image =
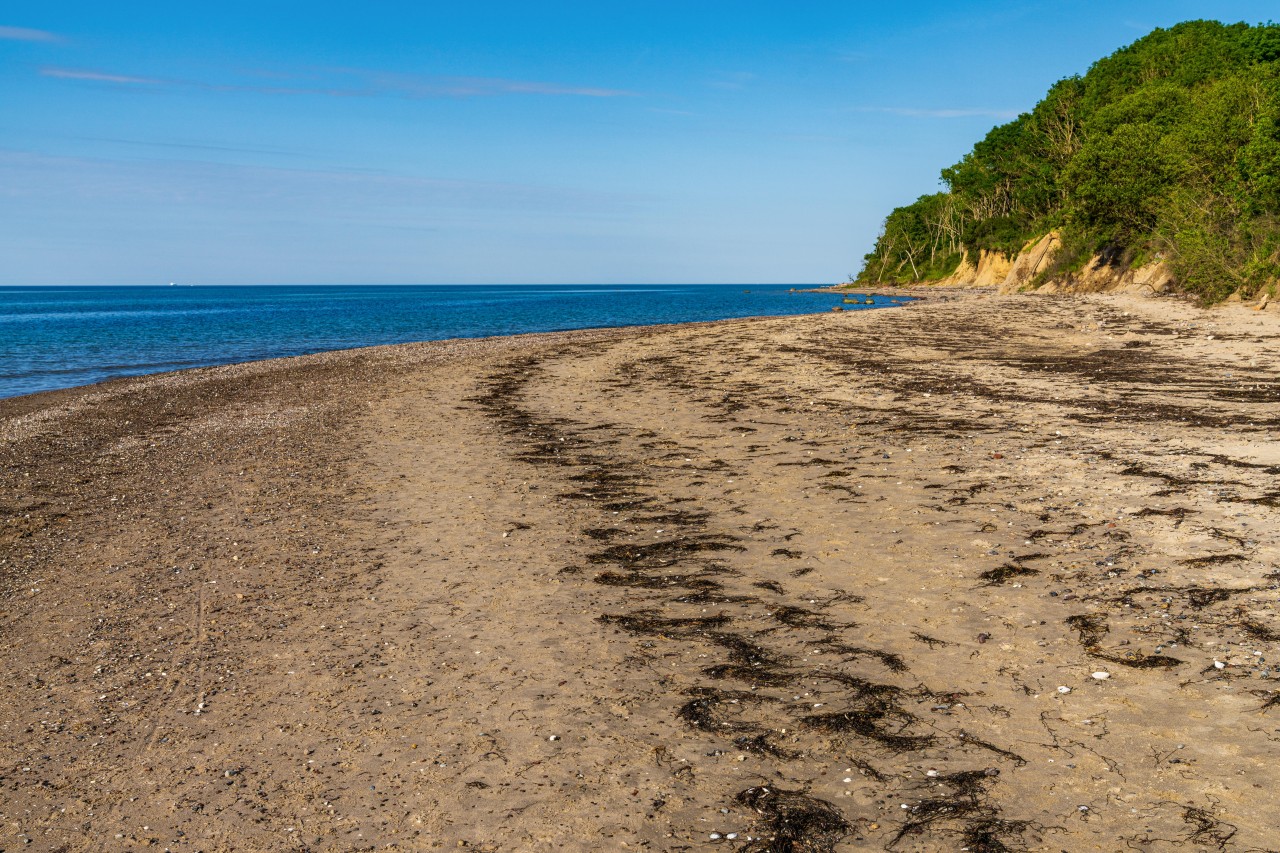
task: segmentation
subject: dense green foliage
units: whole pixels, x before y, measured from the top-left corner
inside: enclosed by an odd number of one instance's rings
[[[1069,250],[1060,252],[1052,275],[1099,251],[1122,264],[1136,257],[1166,259],[1183,287],[1213,302],[1237,290],[1250,293],[1275,280],[1280,271],[1280,26],[1192,21],[1156,31],[1094,64],[1085,76],[1060,80],[1031,112],[992,130],[959,162],[941,171],[945,190],[892,211],[857,280],[864,283],[925,281],[943,277],[958,266],[962,251],[990,250],[1012,255],[1031,240],[1057,228]]]

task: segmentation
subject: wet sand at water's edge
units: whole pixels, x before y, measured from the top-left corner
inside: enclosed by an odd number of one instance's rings
[[[1275,762],[1280,748],[1280,444],[1280,317],[1238,309],[1204,312],[1171,301],[980,295],[847,314],[410,345],[171,374],[0,402],[0,850],[710,850],[1264,850],[1280,848]]]

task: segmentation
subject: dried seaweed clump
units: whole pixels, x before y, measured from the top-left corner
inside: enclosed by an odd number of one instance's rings
[[[1039,575],[1039,571],[1032,568],[1012,563],[1007,563],[999,567],[982,572],[979,576],[989,586],[1001,585],[1011,578],[1016,577]]]
[[[614,563],[630,568],[660,568],[674,564],[689,554],[705,551],[745,551],[744,547],[734,543],[735,537],[724,535],[706,535],[702,536],[684,536],[642,545],[633,544],[615,545],[587,557],[591,563]]]
[[[853,734],[872,741],[895,752],[912,751],[925,748],[933,744],[937,738],[931,735],[915,735],[902,733],[903,729],[915,722],[915,718],[887,698],[879,697],[863,701],[861,706],[842,712],[804,716],[802,721],[807,727],[833,735]]]
[[[1021,836],[1031,824],[1025,821],[1013,821],[992,817],[985,817],[970,822],[964,829],[962,836],[962,849],[975,853],[1009,853],[1012,849],[1004,843],[1003,839],[1012,836]]]
[[[905,838],[929,833],[935,835],[960,835],[960,849],[978,853],[1011,853],[1006,839],[1021,836],[1029,826],[1030,822],[1004,820],[987,798],[987,790],[999,774],[996,768],[982,770],[964,771],[937,777],[936,783],[939,793],[910,807],[906,819],[887,846],[892,849]]]
[[[676,717],[694,728],[708,732],[744,732],[750,734],[759,733],[760,729],[754,724],[725,718],[731,714],[739,714],[750,706],[756,706],[777,701],[767,696],[747,691],[732,691],[709,688],[695,688],[688,693],[692,698],[677,711]]]
[[[1189,833],[1185,840],[1197,843],[1206,843],[1211,844],[1221,850],[1225,850],[1227,844],[1237,831],[1237,827],[1219,820],[1204,809],[1187,805],[1182,816],[1183,821],[1188,824]]]
[[[1136,668],[1166,668],[1181,665],[1183,660],[1163,655],[1145,655],[1133,653],[1122,655],[1108,652],[1101,648],[1100,641],[1110,630],[1101,616],[1093,615],[1079,614],[1066,618],[1066,624],[1078,632],[1080,641],[1086,652],[1096,658],[1120,665]]]
[[[784,605],[774,608],[771,614],[772,618],[783,624],[793,628],[804,628],[831,631],[837,630],[837,626],[821,615],[800,607]]]
[[[682,639],[701,635],[725,625],[730,621],[730,617],[722,614],[714,616],[689,618],[665,618],[643,613],[633,614],[604,614],[596,619],[603,624],[613,625],[632,633]]]
[[[735,798],[738,803],[752,809],[759,815],[764,826],[758,832],[762,837],[747,844],[741,850],[753,853],[831,853],[839,842],[851,832],[851,827],[839,810],[832,804],[799,791],[792,791],[770,786],[754,786],[739,793]]]
[[[1241,622],[1240,627],[1253,639],[1270,642],[1280,641],[1280,633],[1273,629],[1255,620],[1246,620]]]
[[[867,657],[876,659],[888,669],[893,672],[905,672],[909,669],[901,656],[895,653],[847,644],[829,638],[821,643],[822,647],[828,651],[843,656],[846,661]]]

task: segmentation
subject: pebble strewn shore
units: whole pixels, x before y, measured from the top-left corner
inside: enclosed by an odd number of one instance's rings
[[[0,402],[0,639],[6,651],[0,702],[0,848],[173,850],[666,849],[928,850],[1267,849],[1276,802],[1269,766],[1280,713],[1277,505],[1280,500],[1280,325],[1273,314],[1112,297],[1056,298],[951,293],[904,309],[377,348],[157,376]]]

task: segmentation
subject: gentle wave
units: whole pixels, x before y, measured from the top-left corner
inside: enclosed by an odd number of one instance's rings
[[[175,361],[137,362],[95,365],[91,367],[33,368],[20,372],[7,373],[0,371],[0,381],[32,377],[47,377],[82,374],[98,371],[109,373],[125,370],[134,370],[146,372],[162,372],[197,367],[206,364],[201,360],[179,360]]]
[[[243,308],[176,309],[160,310],[150,309],[138,310],[92,311],[68,311],[25,314],[0,314],[0,323],[34,322],[75,320],[79,321],[136,317],[176,317],[242,313],[253,313],[257,309]]]

